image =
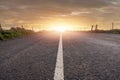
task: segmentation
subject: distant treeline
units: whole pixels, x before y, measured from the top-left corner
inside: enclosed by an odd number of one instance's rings
[[[97,30],[91,31],[89,32],[98,33],[111,33],[116,34],[120,34],[120,29],[114,29],[112,30]]]
[[[88,32],[101,33],[109,33],[120,34],[120,29],[114,29],[114,24],[112,22],[112,26],[111,30],[99,30],[98,27],[100,27],[96,24],[97,25],[92,25],[91,27],[91,31]]]
[[[5,40],[13,38],[20,37],[26,35],[28,35],[34,33],[32,30],[27,30],[23,28],[19,27],[15,27],[17,28],[13,27],[9,30],[3,30],[1,26],[0,27],[0,40]]]

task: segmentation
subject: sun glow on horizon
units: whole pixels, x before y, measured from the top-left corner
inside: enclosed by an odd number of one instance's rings
[[[61,24],[63,23],[59,24],[56,24],[52,25],[51,30],[53,30],[59,32],[65,32],[71,30],[71,29],[70,25],[66,24]]]
[[[66,27],[64,26],[57,26],[53,29],[56,31],[61,32],[65,32],[66,31]]]

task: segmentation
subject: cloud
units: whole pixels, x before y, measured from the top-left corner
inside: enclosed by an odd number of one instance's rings
[[[1,23],[4,22],[8,22],[5,20],[7,20],[13,24],[18,22],[22,23],[37,22],[37,21],[49,19],[59,17],[65,19],[73,19],[73,17],[77,20],[82,18],[83,20],[87,21],[87,20],[91,22],[90,19],[93,21],[110,20],[108,19],[119,20],[117,17],[118,16],[120,16],[120,9],[119,11],[120,4],[120,0],[0,0],[0,19]]]

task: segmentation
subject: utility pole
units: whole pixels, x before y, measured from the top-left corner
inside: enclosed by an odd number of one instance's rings
[[[32,26],[32,31],[34,31],[34,28]]]
[[[21,25],[22,30],[25,30],[23,25]]]
[[[23,25],[21,25],[21,28],[24,29]]]
[[[91,31],[93,31],[93,29],[94,25],[91,26]]]
[[[95,30],[96,32],[98,29],[98,25],[96,23]]]
[[[112,31],[114,28],[114,23],[112,23]]]

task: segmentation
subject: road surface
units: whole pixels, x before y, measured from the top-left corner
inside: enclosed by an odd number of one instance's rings
[[[42,33],[41,33],[29,36],[7,41],[0,42],[0,80],[56,80],[54,79],[61,80],[120,80],[120,35],[116,34],[87,33],[75,32],[69,32],[63,33],[63,34],[60,39],[60,34],[53,32],[46,32]]]

